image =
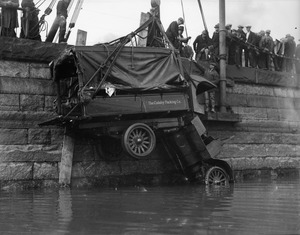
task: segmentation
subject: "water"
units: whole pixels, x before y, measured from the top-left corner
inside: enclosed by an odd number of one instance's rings
[[[140,188],[136,187],[116,189],[69,190],[65,189],[59,190],[39,190],[19,192],[0,192],[0,234],[107,234],[202,234],[206,235],[225,234],[235,235],[254,234],[300,234],[300,181],[298,179],[287,181],[251,182],[237,183],[228,188],[210,187],[195,185],[167,187],[158,187]]]

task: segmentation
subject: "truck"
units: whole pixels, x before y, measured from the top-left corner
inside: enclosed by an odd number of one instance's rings
[[[117,160],[122,151],[136,159],[144,159],[150,156],[156,146],[157,141],[161,142],[172,162],[190,182],[199,181],[211,185],[227,185],[233,181],[233,171],[227,162],[216,158],[221,148],[221,141],[209,136],[199,116],[203,111],[197,100],[197,96],[208,90],[216,88],[216,86],[203,77],[203,68],[193,60],[181,57],[179,53],[168,40],[160,21],[155,15],[149,14],[148,19],[139,28],[125,36],[108,43],[97,44],[92,46],[72,46],[61,53],[56,59],[51,62],[52,79],[56,83],[57,95],[55,102],[57,116],[53,119],[40,124],[43,125],[61,125],[76,132],[85,133],[100,140],[97,149],[106,160]],[[144,46],[139,46],[136,42],[143,36],[146,29],[148,37]]]

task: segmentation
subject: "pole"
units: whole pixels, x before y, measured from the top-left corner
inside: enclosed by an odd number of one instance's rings
[[[219,0],[219,25],[220,29],[219,32],[219,36],[220,64],[220,112],[226,112],[226,39],[225,18],[225,0]]]
[[[186,37],[188,37],[188,34],[187,30],[185,17],[184,10],[183,1],[181,0],[182,14],[183,14],[184,22],[185,22],[184,25],[185,29]]]
[[[204,26],[205,29],[208,33],[208,30],[204,16],[202,7],[201,2],[202,1],[198,0],[198,2],[201,14]]]

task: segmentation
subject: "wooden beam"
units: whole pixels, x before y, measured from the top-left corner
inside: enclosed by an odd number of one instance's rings
[[[61,160],[59,176],[59,184],[64,187],[66,186],[70,186],[71,182],[72,164],[73,160],[74,148],[74,144],[75,142],[73,136],[72,136],[70,131],[66,128],[65,131],[63,143],[62,153]]]

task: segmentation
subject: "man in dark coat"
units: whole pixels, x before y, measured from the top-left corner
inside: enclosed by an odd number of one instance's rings
[[[259,43],[260,48],[262,49],[264,54],[263,59],[265,60],[264,62],[265,68],[269,69],[270,71],[271,67],[271,54],[273,51],[274,47],[274,43],[273,39],[270,35],[271,31],[270,30],[266,30],[266,34],[262,37]]]
[[[71,0],[60,0],[57,5],[57,15],[52,26],[46,39],[46,42],[52,42],[59,27],[59,43],[64,42],[65,42],[66,24],[66,20],[68,16],[67,8],[68,8],[70,1]]]
[[[176,49],[179,49],[180,43],[179,44],[179,39],[178,26],[182,24],[184,24],[184,19],[180,17],[177,21],[173,21],[169,26],[166,32],[166,34],[169,40]]]
[[[188,45],[187,44],[189,40],[191,37],[184,38],[183,34],[184,30],[184,26],[182,25],[181,24],[178,28],[179,40],[179,48],[180,55],[181,57],[190,58],[190,59],[192,58],[194,53],[193,52],[192,48]]]
[[[19,6],[19,0],[0,0],[0,7],[2,7],[2,11],[1,28],[1,36],[14,37],[16,37],[16,34],[15,29],[19,27],[18,20],[18,16],[17,9]]]
[[[217,24],[214,26],[215,30],[212,37],[212,47],[213,45],[212,54],[212,61],[217,62],[219,61],[219,33],[219,24]]]
[[[215,107],[216,106],[215,97],[216,89],[212,89],[212,90],[207,91],[204,93],[205,97],[205,111],[207,114],[210,110],[213,114],[214,113],[216,112]],[[205,71],[204,76],[211,82],[218,86],[219,84],[219,74],[216,70],[217,64],[213,62],[211,62],[208,69]]]
[[[23,12],[23,16],[21,18],[21,27],[20,38],[24,38],[41,41],[41,38],[39,30],[39,21],[38,17],[39,11],[35,6],[33,0],[22,0],[21,7],[26,10]]]
[[[294,57],[296,50],[296,44],[294,40],[294,37],[289,34],[287,34],[284,43],[284,54],[283,67],[283,71],[288,72],[292,72],[293,68],[294,61]]]
[[[198,35],[193,43],[193,48],[196,54],[196,58],[194,59],[198,62],[200,60],[207,60],[209,59],[208,56],[209,47],[212,45],[212,42],[209,36],[208,37],[208,32],[205,30],[203,30],[201,35]]]
[[[243,29],[245,27],[241,25],[238,25],[238,29],[237,32],[240,36],[239,41],[240,45],[239,46],[239,56],[240,56],[239,60],[241,63],[240,65],[242,66],[242,58],[243,52],[245,49],[246,34]]]
[[[255,47],[257,43],[257,37],[255,33],[251,31],[251,26],[247,25],[246,28],[247,32],[246,33],[246,45],[247,47],[244,52],[245,52],[245,67],[248,67],[248,62],[250,62],[250,67],[256,68],[257,64],[256,55],[257,55],[257,51],[255,48]]]

